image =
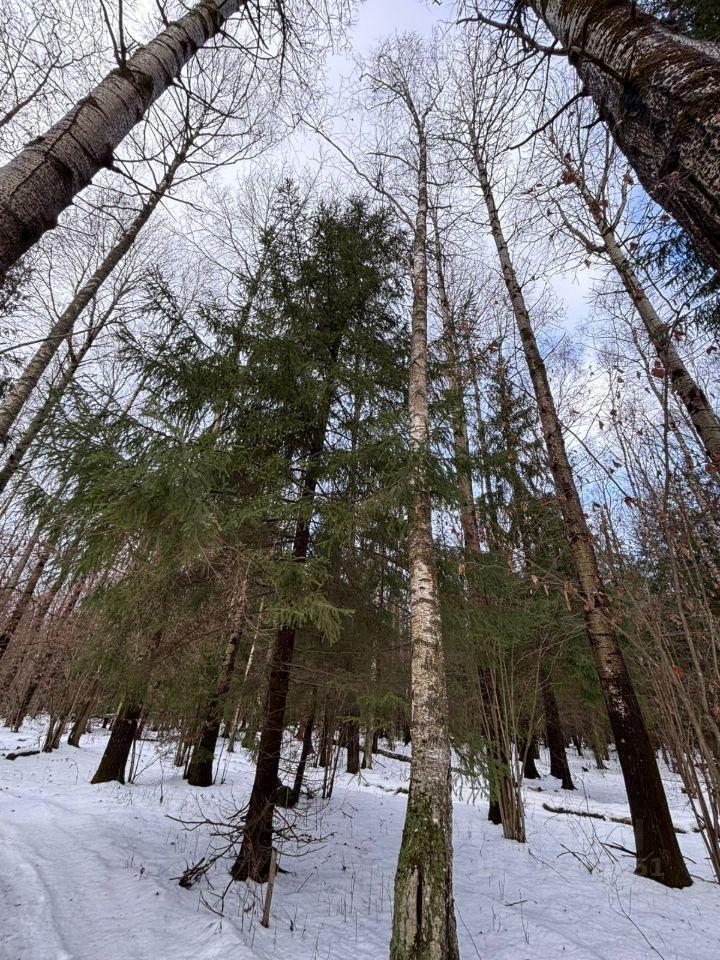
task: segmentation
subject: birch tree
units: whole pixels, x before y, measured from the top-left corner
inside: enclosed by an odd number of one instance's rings
[[[393,929],[390,953],[392,960],[452,960],[458,953],[452,882],[452,797],[448,705],[432,527],[432,492],[428,469],[430,434],[428,394],[428,281],[429,153],[432,124],[443,85],[438,62],[427,45],[416,35],[407,35],[381,45],[364,69],[374,108],[383,111],[386,124],[393,124],[391,138],[375,154],[383,159],[374,181],[392,193],[383,167],[399,163],[400,177],[411,178],[414,187],[404,205],[393,199],[412,231],[412,317],[408,407],[412,461],[409,543],[411,671],[411,727],[412,757],[409,796],[395,882]],[[394,124],[399,124],[408,139],[399,142]]]
[[[64,341],[72,332],[79,318],[96,299],[102,287],[123,261],[162,202],[179,186],[199,176],[206,176],[224,163],[261,152],[268,142],[263,117],[271,114],[275,105],[262,77],[232,69],[224,52],[215,52],[206,57],[202,66],[191,67],[165,100],[161,109],[156,107],[148,116],[122,165],[131,180],[130,190],[139,195],[129,201],[139,207],[134,216],[117,231],[115,239],[92,272],[77,289],[17,378],[7,389],[0,410],[0,445],[6,445],[12,427]],[[113,202],[103,202],[102,212],[112,217]],[[248,104],[245,97],[250,89],[254,93]]]
[[[98,85],[72,107],[64,117],[29,144],[0,171],[0,277],[48,230],[56,226],[60,215],[101,170],[114,168],[114,152],[157,99],[174,83],[199,50],[218,36],[234,40],[237,55],[254,65],[271,55],[282,59],[292,53],[305,56],[312,45],[309,34],[305,43],[293,34],[302,24],[313,23],[332,7],[308,5],[294,9],[282,0],[266,0],[256,3],[245,0],[203,0],[178,19],[170,22],[161,7],[165,27],[157,36],[128,56],[122,37],[116,65]],[[228,21],[240,13],[238,22],[229,33]]]
[[[645,190],[684,227],[707,262],[720,270],[720,48],[714,43],[697,41],[669,29],[656,18],[642,11],[634,0],[618,0],[610,4],[601,0],[525,0],[511,8],[502,2],[498,20],[487,15],[476,0],[460,3],[464,17],[502,30],[517,37],[524,50],[533,50],[542,55],[567,57],[579,75],[585,93],[592,98],[599,114],[632,166]],[[555,40],[546,44],[536,29],[538,19]]]

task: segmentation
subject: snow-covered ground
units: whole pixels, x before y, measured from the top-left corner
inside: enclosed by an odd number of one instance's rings
[[[389,939],[393,875],[407,797],[394,791],[407,784],[409,764],[377,756],[374,769],[358,777],[339,773],[331,802],[304,799],[296,830],[313,838],[298,858],[286,844],[274,893],[269,929],[260,926],[262,888],[231,883],[221,917],[212,910],[226,886],[228,861],[218,864],[208,879],[187,891],[174,879],[207,852],[207,828],[186,829],[191,820],[220,820],[247,801],[254,767],[242,751],[221,760],[223,783],[203,792],[188,786],[172,765],[172,754],[145,742],[136,784],[91,786],[89,782],[106,742],[106,731],[97,731],[78,750],[64,745],[55,753],[0,761],[0,893],[2,905],[1,960],[266,960],[270,958],[317,960],[386,958]],[[633,875],[631,857],[605,844],[633,848],[632,830],[613,822],[549,813],[542,804],[572,806],[622,818],[628,812],[617,761],[605,773],[584,769],[584,761],[572,755],[570,764],[579,790],[567,794],[549,777],[527,784],[527,844],[508,842],[486,819],[486,801],[459,782],[455,806],[455,895],[462,957],[503,960],[717,960],[720,955],[720,887],[712,883],[703,847],[676,778],[662,770],[675,825],[689,831],[680,835],[681,846],[697,879],[691,889],[676,892]],[[29,724],[17,735],[0,730],[0,752],[38,747],[43,728]]]

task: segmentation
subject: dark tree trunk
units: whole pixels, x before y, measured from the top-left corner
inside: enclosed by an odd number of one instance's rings
[[[241,636],[241,631],[236,629],[228,641],[217,683],[216,691],[204,708],[202,725],[200,735],[194,747],[191,760],[187,772],[187,779],[190,786],[209,787],[213,782],[213,773],[214,755],[218,737],[223,706],[233,675],[238,646]],[[244,594],[243,596],[243,613],[244,611]]]
[[[247,811],[241,849],[231,871],[234,880],[250,879],[264,883],[268,880],[272,851],[273,819],[286,707],[296,635],[295,628],[283,627],[277,631],[270,653],[270,668],[255,776]],[[316,421],[308,426],[306,450],[307,465],[299,499],[301,514],[296,523],[292,551],[292,562],[304,564],[309,552],[311,515],[321,468],[320,459],[325,446],[325,436],[330,415],[334,383],[332,374],[337,361],[348,318],[344,316],[321,321],[317,332],[324,335],[327,352],[319,358],[325,391]]]
[[[295,629],[283,628],[277,632],[273,646],[272,662],[264,712],[265,719],[261,734],[256,771],[245,823],[241,851],[232,868],[231,874],[234,880],[252,879],[263,884],[268,880],[272,848],[273,818],[278,779],[286,703],[289,686],[290,670],[295,641]]]
[[[565,738],[562,730],[557,700],[549,678],[544,678],[541,683],[545,718],[547,742],[550,754],[550,775],[562,781],[562,788],[568,790],[575,790],[569,767],[565,747]]]
[[[537,745],[537,738],[534,734],[529,743],[526,741],[518,741],[518,749],[523,759],[523,775],[524,779],[541,779],[540,774],[537,769],[535,761],[535,757]]]
[[[79,748],[80,744],[80,738],[86,730],[97,695],[99,681],[97,676],[93,682],[90,692],[82,707],[78,712],[67,740],[68,745]]]
[[[206,717],[203,723],[199,737],[192,751],[190,762],[187,768],[186,777],[190,786],[209,787],[213,782],[213,775],[214,755],[219,733],[219,721],[211,715]]]
[[[29,683],[12,719],[11,726],[12,732],[17,733],[22,725],[38,686],[38,682],[34,680]]]
[[[504,278],[515,316],[536,399],[556,494],[561,510],[565,534],[574,565],[590,643],[624,777],[635,836],[638,873],[671,887],[684,887],[692,884],[678,844],[654,753],[641,710],[618,639],[609,599],[599,568],[593,538],[575,482],[545,364],[537,343],[522,289],[513,265],[476,134],[471,131],[473,154]]]
[[[125,784],[125,769],[136,734],[142,710],[142,705],[132,702],[120,710],[114,721],[111,734],[97,770],[91,781],[92,784],[114,781]]]
[[[573,735],[572,740],[574,746],[576,750],[578,757],[582,758],[584,756],[583,751],[582,740],[579,735]]]
[[[357,774],[360,770],[360,739],[359,724],[355,721],[349,721],[346,726],[347,772],[351,774]]]
[[[295,806],[299,801],[308,757],[312,748],[312,736],[314,721],[314,709],[316,694],[314,690],[313,699],[313,706],[304,726],[303,738],[301,752],[290,797],[290,805]]]

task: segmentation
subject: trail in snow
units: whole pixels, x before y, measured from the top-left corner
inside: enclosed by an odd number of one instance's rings
[[[0,895],[2,903],[1,960],[306,960],[381,960],[387,956],[392,908],[392,887],[406,798],[395,790],[407,785],[410,765],[381,756],[361,778],[340,774],[330,803],[305,798],[295,828],[314,840],[298,850],[286,843],[275,890],[269,930],[260,926],[262,887],[233,883],[226,894],[222,919],[210,910],[226,887],[229,861],[219,863],[207,880],[187,891],[173,879],[207,852],[208,829],[187,830],[179,821],[220,820],[247,801],[254,768],[244,752],[222,758],[221,769],[225,782],[203,792],[188,786],[172,763],[171,753],[144,743],[139,781],[128,786],[88,784],[108,736],[99,730],[78,750],[64,745],[53,754],[0,760]],[[658,960],[716,960],[720,955],[720,886],[698,879],[690,890],[674,891],[634,876],[632,859],[602,843],[633,847],[631,828],[611,822],[549,813],[543,803],[624,817],[628,811],[617,761],[605,772],[583,769],[584,761],[570,756],[577,792],[564,792],[550,776],[526,784],[528,844],[504,841],[498,828],[486,822],[487,802],[466,782],[457,782],[454,812],[455,888],[461,953],[464,960]],[[675,825],[688,831],[679,838],[693,874],[711,880],[702,842],[677,779],[662,769]],[[42,727],[30,724],[16,735],[0,730],[0,754],[37,746]]]

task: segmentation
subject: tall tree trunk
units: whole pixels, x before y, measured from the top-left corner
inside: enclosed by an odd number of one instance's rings
[[[575,790],[572,779],[566,754],[565,741],[560,719],[559,710],[555,694],[549,677],[545,676],[541,681],[541,689],[543,700],[547,742],[550,754],[550,775],[562,781],[562,788],[568,790]]]
[[[111,734],[97,770],[91,781],[92,784],[114,781],[125,784],[125,769],[136,734],[142,710],[142,704],[130,702],[121,708],[114,721]]]
[[[551,471],[583,605],[588,636],[623,772],[636,841],[637,872],[672,887],[689,886],[691,881],[677,842],[655,756],[628,670],[618,642],[608,599],[599,569],[592,536],[574,480],[544,362],[539,351],[522,291],[512,263],[477,140],[472,136],[474,158],[504,278],[517,323],[536,398]]]
[[[684,227],[707,262],[720,270],[720,45],[692,40],[665,27],[657,19],[639,10],[635,0],[525,0],[564,47],[603,119],[633,167],[646,191]]]
[[[88,186],[100,169],[112,166],[114,151],[156,100],[176,79],[184,66],[209,40],[220,32],[229,17],[248,6],[248,0],[202,0],[181,18],[171,23],[147,45],[139,49],[119,68],[113,69],[95,88],[44,134],[32,141],[9,163],[0,170],[0,276],[49,229],[55,226],[62,211],[68,207],[76,194]]]
[[[9,432],[28,399],[63,342],[72,332],[76,321],[96,295],[101,286],[110,275],[133,245],[142,228],[148,221],[162,199],[170,189],[177,171],[185,160],[193,137],[189,133],[175,155],[158,187],[145,200],[139,212],[129,226],[122,234],[89,279],[78,291],[69,305],[56,321],[20,375],[9,388],[0,408],[0,446],[7,443]],[[0,211],[0,250],[2,246],[2,215]],[[2,173],[0,169],[0,199],[2,188]]]
[[[685,408],[699,436],[711,464],[720,472],[720,422],[705,393],[696,382],[685,365],[672,340],[672,332],[659,316],[647,295],[636,273],[617,240],[613,226],[608,220],[600,203],[590,192],[581,175],[567,160],[565,169],[573,179],[594,221],[612,265],[620,277],[664,369],[669,377],[670,388]]]
[[[411,725],[412,759],[408,802],[395,880],[391,960],[456,960],[459,956],[454,909],[452,877],[452,795],[448,705],[432,532],[431,498],[425,463],[429,448],[429,422],[427,368],[427,317],[428,313],[427,226],[428,209],[427,150],[424,127],[416,120],[419,154],[418,177],[418,202],[413,245],[413,294],[409,397],[411,447],[414,457],[409,542],[411,664]]]

